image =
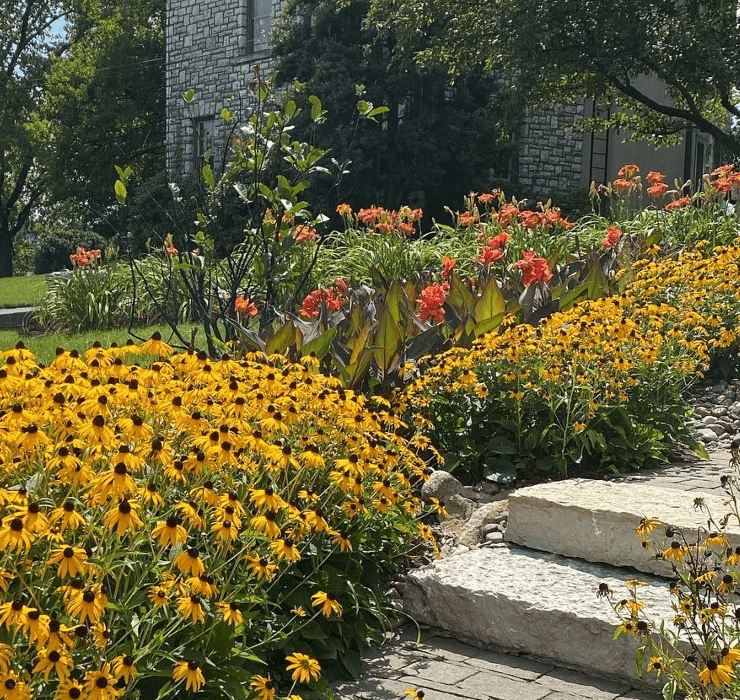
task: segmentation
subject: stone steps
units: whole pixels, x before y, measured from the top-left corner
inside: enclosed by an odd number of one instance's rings
[[[600,584],[606,582],[617,600],[630,597],[625,581],[638,578],[649,584],[639,589],[639,599],[646,604],[646,617],[657,625],[674,617],[666,576],[672,576],[671,566],[665,561],[651,561],[635,531],[643,517],[657,518],[661,523],[652,534],[657,543],[664,542],[666,525],[682,531],[688,542],[719,528],[708,523],[708,513],[695,509],[695,499],[699,496],[717,521],[729,511],[722,496],[638,483],[589,480],[568,480],[524,488],[509,494],[506,542],[491,548],[480,548],[443,558],[409,574],[404,596],[404,611],[418,622],[434,626],[470,644],[530,655],[597,676],[639,682],[634,653],[640,645],[639,636],[624,634],[616,641],[612,638],[619,619],[608,602],[595,596]],[[740,529],[735,522],[726,530],[731,547],[740,546]]]
[[[708,524],[708,512],[718,521],[727,511],[720,496],[708,494],[701,495],[708,510],[699,511],[694,505],[697,493],[640,484],[591,480],[566,480],[519,489],[509,495],[509,518],[505,536],[506,541],[530,548],[612,565],[668,576],[672,574],[670,563],[651,559],[635,531],[643,517],[658,518],[661,523],[652,534],[656,542],[663,542],[666,525],[680,529],[689,542],[695,541],[698,529],[703,528],[705,534],[718,528]],[[726,530],[731,547],[740,546],[740,526],[730,521]]]
[[[617,597],[629,597],[624,581],[635,577],[635,572],[501,543],[493,548],[483,548],[439,560],[409,574],[404,599],[404,611],[418,622],[441,629],[467,643],[511,652],[524,653],[596,676],[624,679],[634,683],[638,682],[634,653],[640,644],[638,636],[626,634],[613,641],[614,630],[619,620],[607,601],[596,596],[600,583],[607,583]],[[644,574],[639,577],[649,585],[640,588],[640,599],[645,602],[651,618],[657,622],[674,617],[665,580]]]

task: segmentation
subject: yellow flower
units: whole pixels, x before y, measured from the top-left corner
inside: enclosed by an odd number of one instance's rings
[[[205,572],[205,567],[200,555],[199,549],[195,547],[185,548],[175,559],[174,564],[183,573],[193,576],[198,576]]]
[[[318,661],[309,656],[299,652],[296,652],[286,657],[287,664],[286,671],[292,671],[291,679],[295,681],[306,684],[319,678],[321,674],[321,668]]]
[[[62,683],[69,677],[73,664],[72,658],[66,649],[51,650],[45,647],[38,652],[38,661],[33,669],[33,673],[42,673],[47,682],[52,671]]]
[[[178,609],[184,618],[190,618],[194,624],[195,624],[205,621],[205,613],[203,609],[200,596],[195,595],[179,597],[178,604]]]
[[[58,571],[59,578],[79,576],[85,572],[85,563],[87,556],[85,550],[79,547],[72,547],[68,546],[55,549],[48,561],[49,565],[59,564]]]
[[[652,533],[656,527],[660,524],[660,520],[655,518],[643,517],[640,521],[639,525],[636,529],[636,533],[639,537],[643,538]]]
[[[126,655],[119,655],[113,660],[112,665],[113,675],[124,680],[127,684],[134,679],[137,673],[133,657]]]
[[[104,663],[99,671],[88,671],[85,676],[84,692],[86,700],[114,700],[119,697],[124,693],[125,689],[116,687],[116,679],[111,674],[111,668],[109,663]]]
[[[315,607],[320,607],[322,614],[326,617],[330,617],[333,611],[340,617],[342,613],[342,606],[331,593],[322,591],[320,591],[312,595],[312,605]]]
[[[175,516],[170,516],[164,521],[160,521],[151,533],[152,537],[159,540],[161,546],[165,547],[170,546],[174,546],[184,544],[187,540],[187,532],[184,527],[180,524],[180,520]]]
[[[194,660],[186,661],[183,660],[176,663],[173,672],[173,680],[178,681],[186,680],[186,690],[190,690],[196,693],[205,683],[205,679],[198,663]]]
[[[717,662],[711,659],[707,660],[705,668],[699,672],[699,677],[703,685],[713,684],[714,686],[719,687],[732,680],[733,674],[731,667]]]
[[[222,601],[217,604],[217,610],[222,616],[226,624],[234,626],[243,623],[243,616],[236,603]]]
[[[255,675],[251,680],[250,685],[257,694],[259,700],[274,700],[276,692],[276,688],[270,676],[265,677],[260,675]]]

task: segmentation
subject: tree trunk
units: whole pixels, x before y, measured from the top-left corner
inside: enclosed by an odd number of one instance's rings
[[[6,222],[0,222],[0,278],[13,276],[13,238]]]

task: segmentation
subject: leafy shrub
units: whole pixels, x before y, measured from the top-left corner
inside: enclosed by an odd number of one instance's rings
[[[448,457],[448,469],[465,468],[475,476],[494,474],[509,480],[525,469],[555,470],[566,473],[577,465],[615,469],[636,468],[663,461],[676,441],[696,445],[684,424],[691,410],[681,395],[714,358],[737,353],[737,316],[740,306],[737,278],[740,247],[716,248],[707,259],[698,251],[685,253],[674,259],[648,260],[635,264],[635,279],[623,294],[577,305],[569,311],[554,314],[535,327],[522,324],[489,334],[475,344],[472,352],[457,347],[432,360],[424,377],[413,380],[401,400],[401,407]]]
[[[274,687],[281,698],[317,681],[323,662],[334,662],[347,673],[357,675],[360,651],[377,632],[389,608],[382,598],[381,580],[407,555],[419,533],[429,537],[428,528],[418,523],[422,506],[410,488],[427,474],[425,464],[394,430],[398,419],[315,372],[312,358],[294,365],[275,355],[269,362],[209,360],[204,353],[186,352],[143,368],[125,362],[141,353],[169,356],[170,348],[155,334],[149,342],[115,349],[91,348],[84,356],[60,350],[48,368],[38,368],[29,352],[21,348],[4,353],[6,363],[0,372],[0,515],[0,550],[0,682],[13,681],[19,697],[50,698],[73,687],[102,699],[137,692],[142,699],[174,697],[201,687],[205,698],[244,698]]]
[[[628,581],[628,598],[622,598],[622,593],[609,589],[608,584],[600,584],[598,595],[608,600],[621,620],[614,637],[624,634],[639,636],[641,643],[636,656],[638,674],[647,672],[663,684],[662,697],[672,700],[676,697],[706,700],[740,698],[740,678],[737,671],[740,658],[737,597],[739,551],[730,547],[728,534],[740,524],[738,505],[740,455],[735,445],[730,466],[731,473],[722,475],[721,482],[725,490],[727,511],[722,515],[710,511],[703,499],[696,499],[696,507],[707,515],[707,527],[702,527],[695,533],[689,533],[649,517],[644,517],[636,530],[645,550],[654,553],[654,558],[669,562],[676,578],[670,583],[672,609],[676,612],[672,620],[658,623],[650,618],[651,611],[640,598],[640,580]]]
[[[34,260],[34,273],[39,274],[44,274],[72,267],[69,256],[75,253],[77,247],[82,246],[89,249],[105,249],[106,240],[94,232],[87,230],[58,230],[46,232],[39,236],[36,241],[36,252]]]

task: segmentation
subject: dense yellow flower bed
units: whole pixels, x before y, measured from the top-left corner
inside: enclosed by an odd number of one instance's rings
[[[302,634],[337,631],[349,609],[357,621],[368,596],[360,592],[363,558],[395,559],[407,551],[416,532],[429,533],[417,520],[422,507],[410,487],[427,473],[425,464],[394,431],[397,418],[314,371],[311,358],[297,365],[275,356],[271,362],[210,360],[202,353],[171,354],[170,348],[155,337],[140,347],[92,348],[84,355],[60,351],[49,367],[38,367],[29,351],[21,348],[0,354],[0,594],[0,697],[10,700],[37,698],[112,700],[137,687],[144,698],[191,689],[226,698],[250,691],[261,697],[290,694],[321,676],[320,664],[309,649],[295,647]],[[145,368],[131,363],[140,353],[166,357]]]

